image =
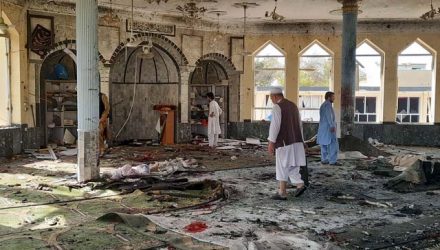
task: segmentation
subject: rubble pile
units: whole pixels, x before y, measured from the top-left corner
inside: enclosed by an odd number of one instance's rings
[[[114,180],[118,180],[126,178],[130,178],[146,176],[150,175],[161,176],[166,176],[171,174],[177,171],[187,171],[196,168],[198,165],[197,160],[191,159],[176,158],[176,159],[169,160],[151,163],[149,164],[142,164],[134,166],[127,164],[119,168],[109,171],[103,173],[102,177],[108,179]]]

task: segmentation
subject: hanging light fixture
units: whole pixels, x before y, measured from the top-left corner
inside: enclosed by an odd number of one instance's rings
[[[249,2],[239,2],[241,3],[236,3],[235,2],[234,7],[238,7],[243,8],[243,14],[244,12],[243,19],[243,44],[243,50],[242,55],[244,56],[248,56],[252,55],[252,53],[246,50],[245,39],[246,39],[246,35],[247,17],[247,9],[251,7],[255,7],[259,5],[257,3]]]
[[[2,18],[3,4],[3,0],[0,0],[0,31],[4,32],[5,31],[10,27],[4,22],[3,16]]]
[[[217,30],[215,35],[212,40],[212,43],[210,43],[210,47],[213,48],[216,46],[217,46],[217,42],[223,38],[223,36],[221,32],[220,31],[220,16],[224,15],[228,12],[219,10],[216,10],[208,12],[217,16]]]
[[[134,26],[133,28],[134,16],[134,0],[131,0],[131,13],[130,36],[126,45],[126,47],[131,47],[129,48],[137,47],[140,43],[138,40],[137,42],[134,36],[133,33]]]
[[[440,8],[436,9],[434,8],[432,0],[431,1],[431,6],[430,4],[431,9],[422,15],[420,18],[424,20],[430,20],[434,19],[437,15],[440,15]]]

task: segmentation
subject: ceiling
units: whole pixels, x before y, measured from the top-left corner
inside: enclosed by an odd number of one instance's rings
[[[215,10],[219,10],[226,11],[226,15],[220,17],[221,22],[241,22],[243,15],[243,9],[234,7],[234,3],[243,2],[238,0],[170,0],[166,3],[162,2],[158,4],[155,2],[150,4],[147,0],[134,0],[135,12],[154,13],[162,15],[178,16],[182,14],[175,7],[191,1],[195,1],[199,7],[204,7],[208,9],[202,19],[217,21],[216,15],[208,12]],[[419,20],[421,15],[430,9],[430,0],[363,0],[361,3],[361,9],[363,13],[359,15],[359,20]],[[285,17],[285,21],[290,22],[332,21],[341,19],[341,14],[331,14],[330,11],[342,8],[341,5],[337,0],[278,0],[278,4],[277,13]],[[266,11],[271,12],[275,5],[275,0],[247,0],[259,4],[259,6],[248,10],[248,22],[261,22],[272,21],[264,16]],[[109,7],[111,1],[113,9],[123,9],[129,11],[131,4],[131,0],[99,0],[99,5]],[[432,0],[435,8],[440,7],[440,0]],[[54,2],[76,2],[73,0],[57,0]]]

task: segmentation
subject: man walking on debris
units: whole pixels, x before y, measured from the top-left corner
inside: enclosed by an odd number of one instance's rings
[[[321,147],[321,164],[329,164],[335,166],[341,166],[341,164],[337,162],[339,147],[336,131],[337,131],[335,114],[332,105],[335,99],[335,94],[332,92],[327,92],[325,95],[325,102],[321,105],[320,110],[320,119],[318,133],[317,138],[317,142]]]
[[[219,105],[215,100],[214,93],[210,92],[206,94],[209,101],[209,107],[208,128],[208,135],[209,145],[212,149],[216,147],[218,142],[219,134],[221,134],[220,121],[219,117],[222,113],[222,110]]]
[[[292,102],[284,98],[281,87],[273,87],[270,93],[270,98],[273,103],[272,118],[270,126],[269,135],[268,139],[269,143],[268,149],[269,153],[276,156],[276,178],[279,182],[279,188],[277,193],[272,198],[276,200],[287,200],[287,195],[286,186],[289,178],[293,185],[296,185],[297,189],[295,193],[295,197],[299,196],[304,192],[306,188],[300,174],[300,166],[306,166],[305,148],[302,132],[302,125],[299,111],[297,106]]]

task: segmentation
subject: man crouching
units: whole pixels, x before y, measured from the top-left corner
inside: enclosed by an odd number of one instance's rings
[[[284,98],[281,88],[275,87],[271,89],[270,97],[273,104],[272,117],[270,127],[268,140],[269,142],[268,150],[271,155],[276,154],[276,178],[279,182],[279,188],[277,193],[272,198],[276,200],[287,200],[287,194],[286,188],[289,177],[293,185],[296,185],[295,197],[299,196],[304,192],[306,188],[300,174],[300,166],[306,166],[306,160],[302,130],[302,124],[298,107],[292,102]]]

